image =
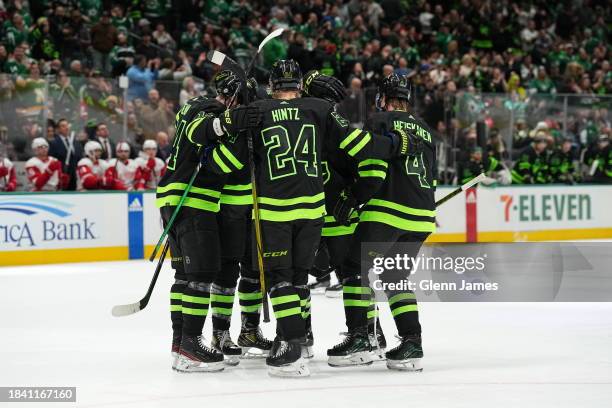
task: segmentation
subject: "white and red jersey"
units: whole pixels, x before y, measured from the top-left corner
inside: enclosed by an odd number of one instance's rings
[[[10,192],[11,191],[15,191],[17,185],[15,169],[13,163],[7,158],[2,158],[0,161],[0,191]]]
[[[136,182],[137,174],[139,170],[139,166],[135,160],[129,159],[124,161],[114,158],[108,161],[108,167],[105,173],[105,182],[106,188],[117,190],[126,190],[130,191],[134,190]]]
[[[104,159],[99,159],[94,162],[89,158],[82,158],[77,165],[77,190],[91,190],[102,189],[104,186],[104,178],[105,172],[108,167],[108,163]]]
[[[145,158],[139,157],[134,160],[137,162],[139,169],[136,185],[136,189],[156,189],[160,180],[165,173],[166,169],[166,163],[161,159],[156,157],[152,158]]]
[[[52,156],[48,156],[45,160],[35,157],[30,158],[26,163],[26,171],[28,179],[30,182],[30,191],[54,191],[61,190],[62,179],[63,175],[61,162]]]

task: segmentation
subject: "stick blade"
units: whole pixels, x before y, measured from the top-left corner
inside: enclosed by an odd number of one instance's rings
[[[260,44],[258,48],[258,52],[260,52],[266,44],[268,42],[272,39],[282,34],[284,30],[284,28],[278,28],[272,32],[267,36],[264,39]]]
[[[215,50],[210,55],[209,53],[208,58],[213,64],[217,65],[222,66],[226,56],[225,54],[219,51]]]
[[[129,315],[134,314],[142,310],[141,305],[140,307],[140,302],[136,302],[136,303],[121,305],[115,305],[112,309],[112,315],[115,317],[120,317]]]

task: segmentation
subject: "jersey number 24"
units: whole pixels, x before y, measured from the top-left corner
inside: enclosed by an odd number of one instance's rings
[[[315,126],[311,124],[304,124],[301,128],[296,142],[294,146],[291,145],[291,140],[288,129],[281,125],[272,126],[261,131],[262,138],[264,146],[267,147],[267,158],[270,180],[274,180],[290,176],[297,174],[297,169],[299,165],[303,166],[305,174],[312,177],[317,177],[319,173],[318,168],[316,146],[316,135]]]

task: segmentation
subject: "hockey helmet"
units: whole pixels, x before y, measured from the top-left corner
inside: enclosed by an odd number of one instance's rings
[[[152,150],[157,150],[157,145],[156,141],[150,139],[143,142],[143,150],[154,149]]]
[[[222,70],[215,75],[214,80],[214,84],[217,94],[223,96],[227,98],[231,98],[236,95],[240,87],[240,81],[238,77],[231,71],[227,70]]]
[[[391,73],[391,74],[382,79],[378,91],[379,97],[382,98],[383,96],[387,99],[391,98],[402,99],[408,101],[411,95],[411,87],[410,82],[407,76],[403,75],[399,75],[395,73]]]
[[[84,149],[86,155],[90,158],[94,158],[95,156],[95,152],[97,151],[101,152],[102,151],[102,147],[99,142],[91,140],[85,144]]]
[[[118,142],[116,146],[116,153],[125,152],[127,151],[129,153],[131,149],[129,144],[126,142]]]
[[[50,148],[49,147],[49,145],[46,139],[42,137],[38,137],[34,139],[33,140],[31,146],[32,150],[34,151],[39,148],[42,147]]]
[[[276,61],[273,65],[270,73],[269,82],[270,88],[273,92],[281,90],[302,90],[302,73],[299,65],[295,60],[289,59],[287,60],[282,60]]]

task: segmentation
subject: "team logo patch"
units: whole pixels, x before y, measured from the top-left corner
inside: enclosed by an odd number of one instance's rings
[[[348,120],[344,118],[336,112],[331,112],[331,114],[335,119],[340,126],[343,127],[348,127],[349,125],[349,124]]]

